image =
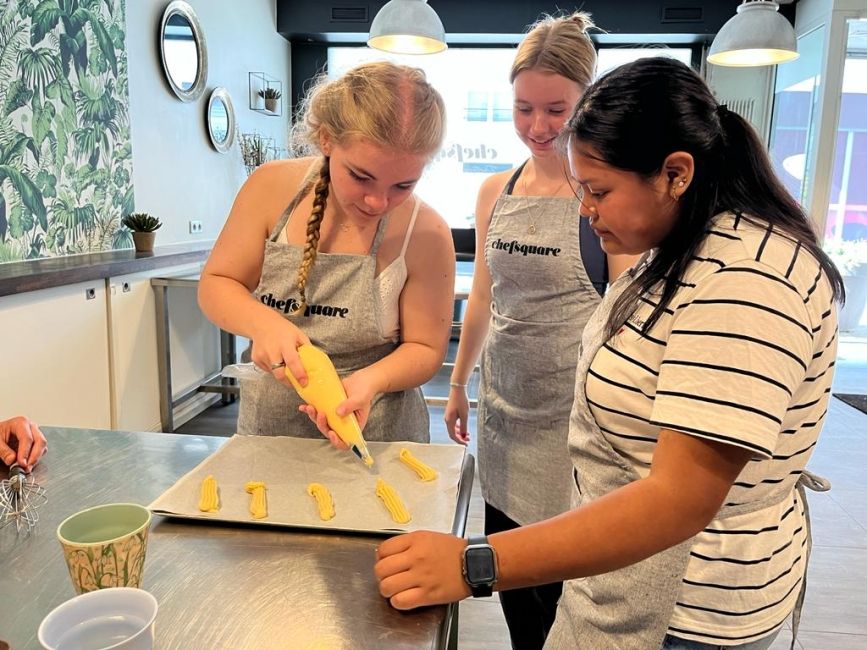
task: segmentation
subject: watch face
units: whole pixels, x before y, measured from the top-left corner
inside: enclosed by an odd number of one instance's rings
[[[475,548],[471,547],[466,549],[466,568],[467,582],[471,585],[480,585],[491,584],[496,580],[494,560],[494,554],[491,548],[487,547],[481,547]]]

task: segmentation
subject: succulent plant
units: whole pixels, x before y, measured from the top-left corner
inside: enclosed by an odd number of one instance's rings
[[[258,91],[258,95],[265,99],[279,99],[283,95],[277,88],[267,87]]]
[[[135,232],[154,232],[163,225],[159,219],[146,213],[131,213],[123,218],[121,222],[124,226]]]

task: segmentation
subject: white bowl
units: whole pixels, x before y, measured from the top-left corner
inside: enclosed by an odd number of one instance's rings
[[[158,608],[157,600],[148,592],[137,588],[120,587],[101,589],[79,595],[59,605],[44,618],[38,629],[38,640],[45,650],[68,650],[84,648],[103,650],[151,650],[153,646],[155,620]]]

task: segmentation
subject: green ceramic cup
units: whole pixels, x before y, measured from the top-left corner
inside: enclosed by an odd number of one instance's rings
[[[109,504],[86,509],[67,518],[58,526],[57,535],[62,547],[75,592],[79,594],[109,587],[131,587],[140,588],[144,566],[151,512],[140,504]]]

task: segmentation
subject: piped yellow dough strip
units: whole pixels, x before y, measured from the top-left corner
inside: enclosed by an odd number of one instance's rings
[[[326,487],[318,483],[312,483],[307,486],[307,491],[309,495],[313,496],[316,501],[319,512],[320,520],[327,521],[336,516],[332,495]]]
[[[434,469],[417,458],[406,448],[402,448],[399,453],[400,460],[415,472],[422,481],[432,481],[438,477],[438,472]]]
[[[265,483],[256,481],[251,481],[245,484],[245,492],[252,494],[249,511],[254,519],[261,519],[268,516],[266,501],[266,487]]]
[[[202,482],[200,490],[200,497],[198,507],[201,512],[217,512],[220,508],[218,493],[217,483],[213,475],[208,475]]]
[[[380,478],[376,484],[376,494],[382,501],[388,510],[392,518],[396,523],[405,524],[411,520],[411,516],[399,495],[393,487]]]

